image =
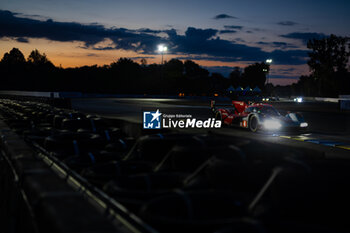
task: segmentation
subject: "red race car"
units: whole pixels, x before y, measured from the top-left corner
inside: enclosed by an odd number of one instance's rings
[[[254,103],[247,101],[232,101],[232,104],[220,105],[216,104],[215,101],[211,101],[211,108],[217,120],[221,120],[223,124],[229,125],[233,125],[249,129],[253,132],[261,130],[271,131],[292,130],[307,130],[308,124],[300,113],[289,113],[284,116],[279,113],[272,105],[264,103]]]

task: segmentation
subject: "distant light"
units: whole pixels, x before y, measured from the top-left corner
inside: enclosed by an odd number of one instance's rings
[[[266,63],[270,63],[268,64],[272,63],[272,59],[266,59]]]
[[[308,127],[308,123],[306,122],[302,122],[301,124],[300,122],[300,127]]]
[[[298,102],[299,103],[303,102],[303,98],[301,97],[296,97],[298,98],[294,98],[294,102]]]
[[[263,72],[267,72],[268,70],[267,69],[263,69]]]
[[[166,52],[167,51],[167,47],[163,45],[159,45],[158,47],[158,51],[161,52]]]

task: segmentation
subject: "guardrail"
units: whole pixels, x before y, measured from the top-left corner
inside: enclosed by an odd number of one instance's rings
[[[339,99],[340,108],[344,110],[350,110],[350,95],[341,95],[340,94]]]
[[[43,98],[60,99],[83,98],[151,98],[174,99],[202,99],[207,100],[212,99],[219,100],[228,100],[228,97],[223,97],[219,96],[215,97],[214,96],[210,97],[206,96],[188,96],[166,95],[149,95],[143,94],[145,95],[139,94],[105,94],[93,93],[71,92],[40,92],[20,91],[0,91],[0,96],[15,96]]]
[[[10,99],[24,100],[40,102],[47,103],[51,105],[56,107],[67,108],[71,108],[71,99],[78,98],[150,98],[173,99],[198,100],[204,100],[208,101],[212,100],[219,101],[228,101],[231,99],[228,97],[223,97],[219,96],[215,97],[201,96],[184,96],[166,95],[168,96],[160,95],[150,95],[128,94],[102,94],[92,93],[70,92],[42,92],[20,91],[0,91],[0,96]],[[311,101],[326,102],[339,103],[339,108],[342,110],[350,110],[350,95],[340,95],[339,98],[319,97],[303,97],[304,100]],[[287,98],[279,98],[283,101],[287,101]],[[294,99],[293,95],[291,99]]]
[[[18,91],[0,91],[0,97],[6,99],[18,100],[25,101],[30,101],[49,104],[52,106],[64,108],[71,108],[71,98],[74,96],[80,96],[77,94],[71,93],[70,95],[62,93],[56,92],[40,92]]]

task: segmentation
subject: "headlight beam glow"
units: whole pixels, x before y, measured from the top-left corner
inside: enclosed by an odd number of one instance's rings
[[[264,128],[268,130],[277,130],[281,128],[281,123],[277,120],[265,120],[263,124]]]

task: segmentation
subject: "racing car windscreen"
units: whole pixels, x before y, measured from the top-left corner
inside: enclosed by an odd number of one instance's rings
[[[268,106],[264,106],[260,108],[259,107],[259,111],[264,114],[266,115],[275,116],[279,116],[280,114],[275,108]]]

